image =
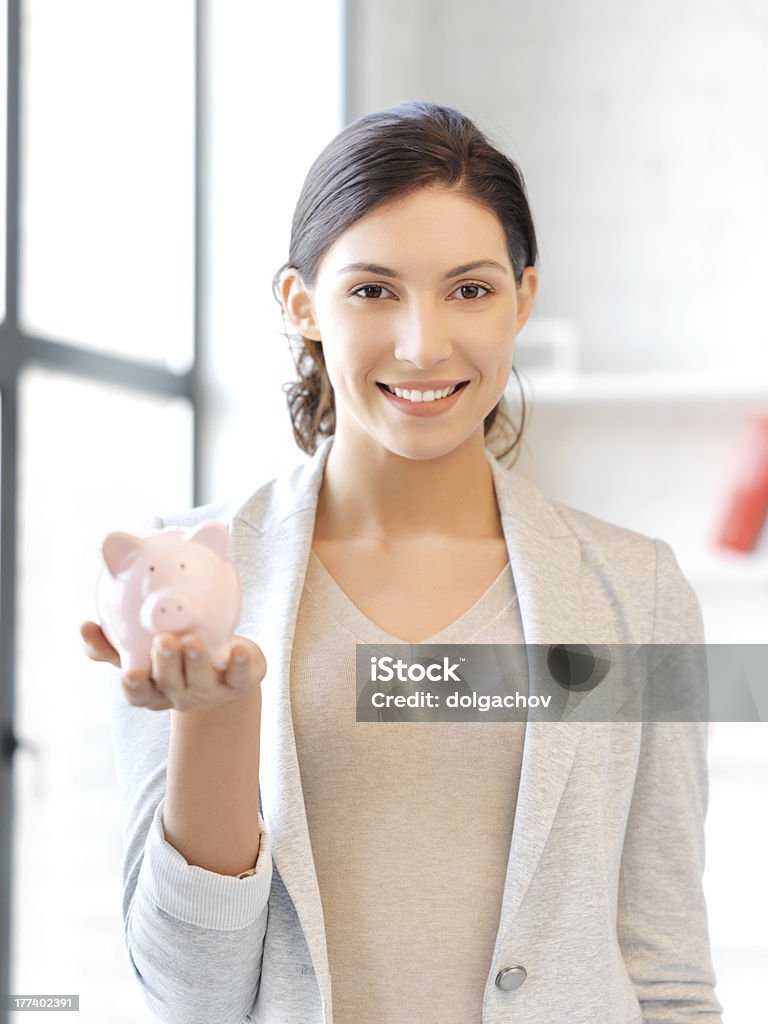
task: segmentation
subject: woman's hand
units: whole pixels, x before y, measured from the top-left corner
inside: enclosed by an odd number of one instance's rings
[[[124,673],[121,680],[124,694],[130,704],[152,710],[194,710],[227,704],[254,693],[266,674],[266,662],[260,647],[240,635],[233,638],[228,665],[223,672],[214,668],[200,639],[192,634],[180,637],[168,632],[154,637],[151,654],[151,675],[137,668]],[[85,622],[81,627],[81,635],[86,645],[86,653],[93,661],[106,661],[120,668],[120,657],[95,622]]]

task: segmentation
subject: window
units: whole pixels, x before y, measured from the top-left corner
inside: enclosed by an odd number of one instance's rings
[[[3,630],[15,630],[16,657],[3,646],[3,729],[21,741],[14,760],[11,868],[10,968],[2,989],[15,993],[78,994],[84,1021],[152,1022],[124,948],[120,893],[121,827],[109,732],[109,701],[116,674],[85,661],[77,633],[81,620],[94,617],[101,537],[114,528],[140,532],[150,514],[192,504],[197,381],[196,346],[196,7],[184,0],[119,0],[9,1],[1,19],[8,45],[8,287],[2,331],[3,447]],[[7,844],[9,808],[4,800],[3,843]],[[15,707],[11,707],[11,670],[15,669]],[[3,761],[4,782],[11,780],[8,760]]]

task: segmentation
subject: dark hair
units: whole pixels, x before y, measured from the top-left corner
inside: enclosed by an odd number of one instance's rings
[[[493,211],[502,225],[517,285],[521,285],[524,268],[535,265],[537,254],[536,236],[522,175],[515,163],[494,147],[472,121],[455,109],[425,101],[411,101],[380,112],[368,114],[349,124],[323,149],[307,174],[293,217],[288,260],[275,274],[272,290],[280,302],[278,287],[281,274],[288,266],[297,269],[308,288],[313,288],[322,256],[345,230],[371,211],[418,189],[436,185],[451,188]],[[298,379],[284,387],[296,441],[304,453],[313,454],[321,440],[335,432],[334,393],[326,370],[321,342],[299,336],[292,352]],[[521,387],[522,418],[513,441],[502,455],[508,455],[519,443],[525,424],[525,397]],[[484,431],[487,435],[499,412],[499,404],[485,417]]]

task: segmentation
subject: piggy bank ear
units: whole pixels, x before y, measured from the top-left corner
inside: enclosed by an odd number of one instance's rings
[[[113,532],[108,535],[102,544],[102,553],[109,573],[114,577],[127,570],[133,564],[140,554],[143,544],[141,539],[127,533],[119,532]]]
[[[184,541],[202,544],[223,560],[228,557],[229,536],[227,527],[219,521],[211,520],[203,523],[186,533]]]

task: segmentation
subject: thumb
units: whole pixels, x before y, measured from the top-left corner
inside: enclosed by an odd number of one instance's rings
[[[119,667],[121,663],[119,654],[106,638],[101,628],[96,622],[86,621],[80,626],[80,634],[85,644],[85,654],[94,661],[107,662]]]

